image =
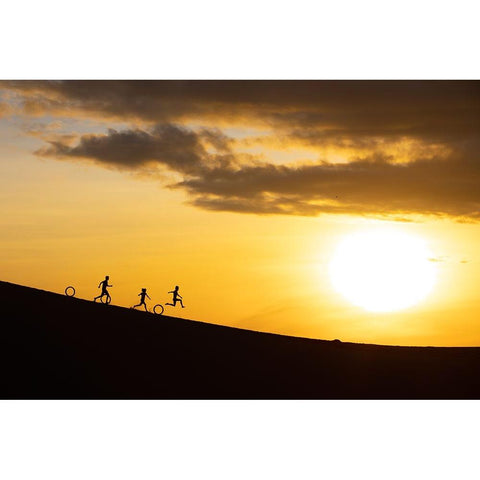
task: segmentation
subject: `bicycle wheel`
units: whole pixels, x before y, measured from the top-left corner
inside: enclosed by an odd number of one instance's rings
[[[162,315],[164,311],[164,309],[163,305],[160,304],[156,304],[153,309],[154,314],[158,315]]]
[[[74,297],[76,292],[74,287],[72,286],[67,286],[65,290],[65,295],[69,297]]]
[[[105,295],[100,298],[101,302],[102,303],[108,305],[111,303],[111,297],[107,295]]]

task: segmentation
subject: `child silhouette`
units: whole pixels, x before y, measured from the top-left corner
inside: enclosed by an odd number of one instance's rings
[[[109,304],[111,301],[111,297],[107,290],[107,287],[111,287],[114,285],[108,285],[109,276],[106,276],[104,280],[100,282],[97,288],[101,288],[99,287],[102,286],[102,290],[100,295],[94,298],[95,303],[97,299],[101,299],[102,297],[106,295],[107,297],[106,303]]]
[[[178,292],[179,288],[177,285],[174,290],[167,293],[172,293],[173,295],[173,303],[166,303],[166,305],[175,306],[178,301],[181,304],[182,308],[185,308],[183,304],[182,299],[183,298]]]
[[[137,295],[141,297],[140,302],[139,304],[133,306],[132,308],[135,308],[140,306],[143,305],[145,309],[145,311],[148,311],[147,308],[145,301],[145,297],[147,297],[151,300],[146,291],[146,288],[142,288],[142,292]]]

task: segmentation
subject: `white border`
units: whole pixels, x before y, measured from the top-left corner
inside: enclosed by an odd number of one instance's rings
[[[0,78],[81,79],[101,78],[134,79],[210,79],[265,79],[358,79],[479,78],[480,68],[478,60],[478,3],[471,0],[458,0],[454,3],[428,0],[405,0],[401,2],[338,0],[334,2],[298,0],[294,2],[247,0],[236,3],[219,0],[161,2],[142,0],[131,2],[88,0],[76,3],[59,0],[32,1],[19,0],[3,4],[0,37],[2,48]]]
[[[410,0],[399,2],[372,1],[288,2],[251,0],[235,3],[222,1],[130,2],[87,0],[80,2],[19,0],[2,5],[0,77],[5,79],[138,78],[195,78],[394,79],[479,79],[480,73],[478,58],[478,8],[473,1],[442,2]],[[477,470],[475,433],[479,432],[477,402],[166,402],[41,402],[1,401],[0,406],[0,477],[7,479],[174,479],[178,478],[207,479],[350,478],[355,479],[472,478]]]
[[[140,479],[287,479],[320,478],[337,479],[473,478],[478,469],[476,433],[479,427],[478,402],[368,401],[161,401],[37,401],[2,401],[0,405],[1,430],[0,435],[0,477],[8,480],[25,479],[71,480]]]

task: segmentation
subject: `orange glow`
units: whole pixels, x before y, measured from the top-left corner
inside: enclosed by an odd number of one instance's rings
[[[418,96],[416,102],[425,100],[424,117],[413,115],[404,103],[387,94],[375,101],[376,86],[367,85],[369,96],[364,105],[357,95],[355,103],[347,102],[334,84],[337,103],[308,83],[320,106],[317,112],[304,92],[294,88],[290,105],[284,95],[270,94],[271,85],[249,101],[235,99],[227,105],[197,97],[175,107],[185,99],[156,98],[155,108],[170,119],[166,120],[141,96],[121,106],[145,111],[102,110],[112,96],[98,94],[96,108],[76,98],[68,104],[54,86],[45,94],[51,102],[37,102],[43,87],[37,85],[20,109],[21,90],[3,96],[9,102],[0,119],[0,279],[61,293],[67,285],[75,286],[78,298],[94,299],[99,281],[110,274],[112,303],[128,307],[134,304],[141,288],[147,288],[152,304],[168,302],[172,288],[179,284],[187,309],[166,307],[168,314],[209,322],[283,334],[357,342],[408,345],[480,345],[480,282],[478,204],[474,182],[472,161],[463,161],[449,142],[450,134],[440,138],[452,121],[456,134],[472,135],[472,103],[461,98],[462,116],[446,114],[443,125],[431,96]],[[398,233],[386,239],[392,248],[382,253],[370,231],[391,230]],[[173,150],[167,134],[170,130],[182,138],[169,163],[162,158]],[[460,95],[477,95],[473,86],[459,88]],[[134,162],[135,147],[145,137],[147,141]],[[386,274],[392,275],[369,290],[364,288]],[[454,187],[450,187],[450,176],[462,172]],[[386,98],[394,113],[383,115]],[[240,85],[235,91],[241,96],[251,87]],[[357,275],[360,268],[365,272],[365,285]],[[95,157],[103,143],[108,147]],[[403,257],[395,255],[407,247]]]

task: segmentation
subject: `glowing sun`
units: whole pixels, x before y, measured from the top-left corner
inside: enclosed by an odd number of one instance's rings
[[[418,303],[428,295],[434,286],[436,278],[436,267],[429,259],[433,256],[423,241],[417,237],[395,231],[372,231],[349,235],[340,243],[330,264],[330,276],[334,287],[352,303],[372,312],[384,312],[400,310],[410,307]]]

